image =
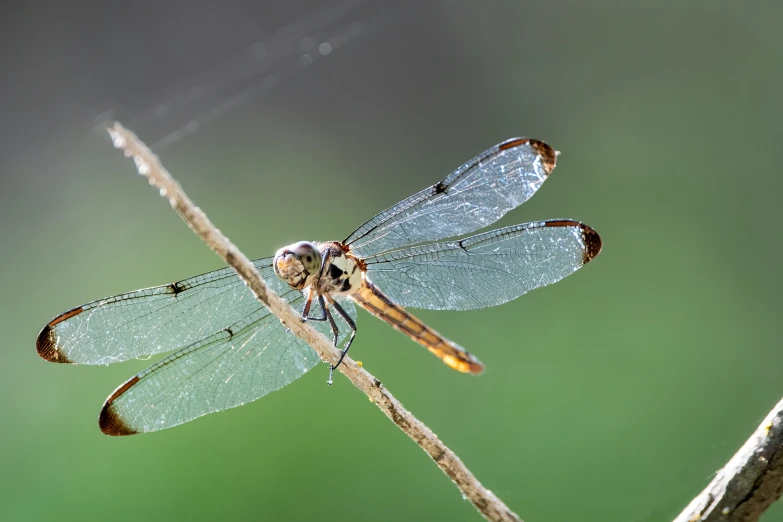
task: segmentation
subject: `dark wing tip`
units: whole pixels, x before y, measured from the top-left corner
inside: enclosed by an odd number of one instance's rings
[[[99,415],[99,427],[104,434],[111,436],[124,436],[140,433],[129,426],[128,426],[112,407],[115,400],[123,394],[140,380],[138,376],[134,376],[115,390],[106,400]]]
[[[542,162],[544,166],[546,176],[549,176],[556,165],[556,160],[558,153],[547,144],[540,140],[524,138],[512,138],[500,143],[497,147],[499,151],[503,151],[523,145],[528,144],[538,156],[542,158]]]
[[[123,436],[137,434],[138,432],[128,427],[116,413],[112,410],[111,405],[105,404],[100,412],[99,421],[99,427],[104,434],[111,436]]]
[[[557,153],[547,144],[540,140],[530,139],[529,142],[532,149],[542,158],[542,162],[544,166],[546,175],[549,176],[554,169],[556,165]]]
[[[55,325],[81,313],[83,310],[82,306],[63,313],[51,320],[47,325],[43,327],[38,336],[36,342],[37,353],[42,358],[51,362],[64,363],[68,364],[73,362],[64,356],[56,340],[56,335],[53,329]]]
[[[511,138],[504,141],[497,145],[498,151],[503,151],[514,148],[524,145],[528,144],[531,140],[526,138],[522,138],[516,137],[518,138]]]
[[[600,252],[602,247],[602,241],[598,233],[590,227],[586,225],[581,225],[582,236],[585,249],[583,257],[583,264],[587,263],[597,256]]]
[[[51,328],[51,324],[45,325],[37,337],[36,344],[37,352],[40,357],[50,362],[63,363],[73,363],[66,358],[60,350],[60,347],[57,345],[53,329]]]
[[[600,252],[602,247],[602,241],[598,233],[590,227],[577,221],[562,219],[552,220],[543,222],[544,226],[551,227],[579,227],[581,233],[584,249],[582,261],[583,265],[587,263],[597,256]]]

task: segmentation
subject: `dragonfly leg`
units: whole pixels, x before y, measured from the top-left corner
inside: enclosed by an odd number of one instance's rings
[[[313,299],[313,290],[311,289],[307,300],[301,314],[303,322],[310,320],[315,321],[326,321],[327,317],[326,308],[323,296],[319,295],[318,300],[321,307],[321,317],[310,316],[310,311]]]
[[[323,296],[319,296],[320,302],[322,303],[322,307],[325,312],[325,315],[329,322],[334,336],[333,344],[336,348],[338,343],[339,337],[339,329],[335,321],[330,309],[323,302]],[[335,365],[330,365],[329,378],[327,382],[330,386],[333,382],[333,372],[336,367]],[[329,301],[336,305],[331,299]],[[342,358],[341,356],[340,360],[341,362]]]
[[[330,310],[327,305],[323,306],[326,319],[328,319],[334,336],[333,343],[336,348],[338,343],[339,337],[339,329]],[[321,301],[323,301],[323,297],[320,297]]]
[[[343,349],[341,351],[341,355],[337,363],[331,367],[332,373],[342,362],[355,337],[357,331],[355,322],[353,320],[338,303],[331,298],[328,294],[327,298],[329,302],[342,317],[346,322],[351,330],[351,334]],[[331,379],[331,371],[330,373],[330,381]]]

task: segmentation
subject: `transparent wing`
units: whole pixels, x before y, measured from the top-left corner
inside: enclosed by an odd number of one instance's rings
[[[556,154],[551,147],[540,141],[515,137],[493,147],[463,165],[442,181],[410,197],[382,212],[361,226],[344,241],[354,253],[362,257],[423,242],[443,239],[479,230],[498,220],[508,211],[522,204],[538,190],[555,166]]]
[[[261,397],[290,383],[311,369],[320,359],[311,347],[285,329],[278,319],[263,306],[224,330],[180,350],[141,372],[118,388],[105,402],[99,418],[100,430],[109,435],[126,435],[160,430],[186,422],[207,414],[238,406]],[[334,315],[341,333],[341,343],[346,340],[350,330],[338,313]],[[331,330],[327,322],[313,322],[314,326],[331,340]],[[349,300],[340,299],[340,304],[355,321],[355,309]],[[294,306],[302,305],[304,299],[300,294],[289,302]],[[322,311],[316,305],[315,315]]]
[[[491,231],[460,240],[429,244],[385,253],[365,259],[368,278],[395,302],[407,307],[443,310],[465,310],[489,307],[510,301],[533,289],[554,283],[574,272],[598,254],[601,248],[601,240],[596,232],[584,224],[569,220],[553,220],[512,226]]]
[[[66,312],[53,319],[41,331],[37,340],[37,349],[40,356],[52,362],[91,364],[108,364],[170,351],[189,345],[225,328],[257,311],[261,305],[231,268],[224,268],[167,285],[139,290],[95,301]],[[271,288],[288,300],[299,295],[273,273],[271,257],[254,261],[256,267]]]

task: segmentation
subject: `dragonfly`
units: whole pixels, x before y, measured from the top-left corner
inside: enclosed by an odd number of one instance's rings
[[[330,367],[330,374],[341,363],[357,333],[355,304],[400,331],[459,372],[479,375],[485,368],[479,359],[411,314],[407,308],[442,310],[474,310],[506,303],[534,289],[558,282],[596,257],[603,246],[599,234],[589,226],[571,219],[556,219],[509,226],[464,237],[486,227],[529,199],[553,172],[558,153],[541,140],[512,137],[473,158],[439,182],[382,211],[339,242],[298,242],[279,249],[274,256],[252,262],[268,285],[341,349],[340,361]],[[151,432],[179,425],[202,416],[242,405],[288,385],[321,361],[313,348],[291,333],[270,311],[260,304],[231,268],[224,268],[172,283],[108,297],[67,310],[46,324],[37,337],[37,354],[50,362],[104,365],[172,352],[120,385],[105,401],[98,417],[101,432],[113,436]]]

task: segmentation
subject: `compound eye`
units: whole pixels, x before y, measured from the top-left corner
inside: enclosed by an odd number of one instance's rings
[[[317,248],[312,243],[306,242],[297,243],[292,250],[296,256],[297,256],[307,272],[311,274],[317,273],[320,268],[321,262],[321,255]]]

